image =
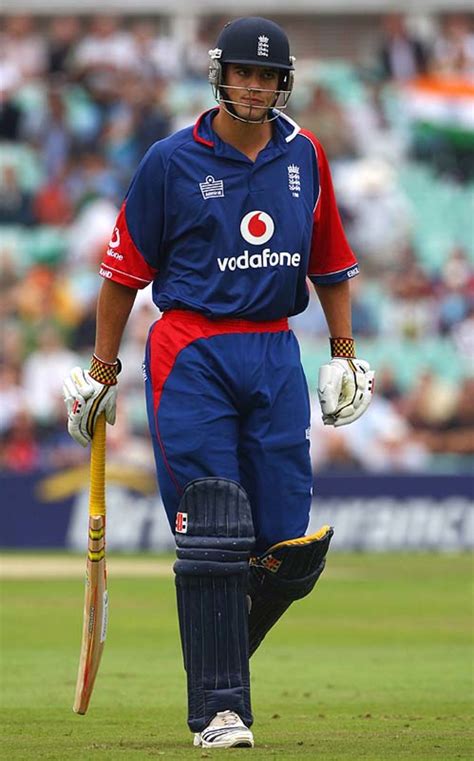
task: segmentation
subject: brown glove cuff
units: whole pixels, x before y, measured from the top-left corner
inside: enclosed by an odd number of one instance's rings
[[[330,340],[331,355],[334,359],[336,357],[347,358],[355,358],[355,342],[353,338],[347,337],[331,337]]]
[[[90,365],[89,374],[91,378],[104,385],[112,386],[117,384],[117,376],[121,369],[121,363],[118,358],[114,363],[109,363],[102,360],[94,354],[93,354]]]

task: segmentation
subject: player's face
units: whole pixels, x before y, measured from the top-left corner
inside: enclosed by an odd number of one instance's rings
[[[279,80],[279,74],[275,69],[259,66],[251,66],[236,64],[227,64],[225,75],[225,87],[228,97],[232,102],[237,115],[244,119],[249,119],[253,121],[263,120],[269,110],[274,104],[276,99],[275,92],[278,88]]]

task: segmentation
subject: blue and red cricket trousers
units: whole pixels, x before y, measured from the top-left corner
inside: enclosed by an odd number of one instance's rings
[[[174,533],[176,516],[183,491],[191,480],[209,477],[221,477],[237,481],[247,492],[251,505],[256,537],[256,552],[261,553],[277,542],[303,536],[307,528],[311,501],[312,476],[309,449],[310,403],[297,340],[285,320],[255,322],[238,319],[210,319],[193,311],[171,310],[151,326],[147,344],[145,365],[147,408],[160,490],[171,528]]]

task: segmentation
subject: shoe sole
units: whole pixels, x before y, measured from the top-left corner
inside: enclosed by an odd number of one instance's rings
[[[236,737],[234,741],[229,741],[220,743],[218,742],[207,742],[201,738],[197,739],[196,736],[193,743],[195,747],[200,747],[208,749],[213,748],[218,748],[222,749],[229,748],[254,748],[254,742],[248,738],[240,738]]]
[[[249,741],[243,741],[236,740],[238,741],[228,744],[222,744],[201,742],[200,747],[207,749],[216,748],[220,749],[233,748],[253,748],[254,744]]]

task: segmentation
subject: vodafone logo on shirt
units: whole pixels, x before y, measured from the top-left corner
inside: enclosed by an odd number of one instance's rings
[[[274,234],[275,226],[273,220],[270,215],[262,211],[251,211],[244,216],[240,225],[240,232],[245,241],[255,245],[267,243]]]
[[[120,245],[121,240],[120,237],[120,232],[118,227],[115,227],[112,237],[109,242],[108,247],[107,253],[106,255],[118,261],[123,261],[124,257],[120,252],[116,250]]]
[[[220,272],[240,270],[255,269],[283,266],[293,267],[297,268],[301,262],[301,255],[297,252],[272,252],[270,248],[264,248],[260,251],[251,252],[246,248],[240,256],[216,258]],[[253,245],[263,245],[271,239],[275,230],[275,224],[271,216],[266,212],[255,210],[245,214],[241,221],[240,232],[245,241]]]
[[[109,247],[116,249],[120,244],[120,232],[118,227],[115,227],[114,230],[111,240],[109,242]]]

